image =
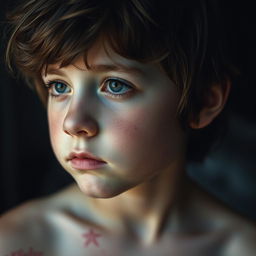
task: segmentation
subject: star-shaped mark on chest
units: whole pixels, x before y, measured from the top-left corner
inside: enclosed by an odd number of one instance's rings
[[[90,229],[88,232],[83,234],[83,237],[86,238],[85,243],[84,241],[84,246],[87,247],[91,244],[93,244],[97,247],[99,247],[99,242],[98,244],[97,238],[101,236],[100,234],[95,233],[93,229]]]

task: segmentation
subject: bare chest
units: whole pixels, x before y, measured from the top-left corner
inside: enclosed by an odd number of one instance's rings
[[[226,256],[221,253],[225,245],[225,239],[220,236],[218,237],[214,235],[190,235],[186,236],[167,235],[163,238],[161,238],[153,244],[147,245],[142,245],[138,243],[131,237],[127,238],[116,236],[111,236],[95,228],[91,227],[79,228],[73,229],[69,227],[63,228],[60,230],[56,230],[46,238],[39,243],[37,247],[23,248],[24,252],[31,250],[33,250],[35,254],[25,254],[21,256],[68,256],[72,255],[81,256],[115,256],[119,255],[126,256],[153,256],[157,255],[166,256]],[[20,256],[22,254],[16,254]]]

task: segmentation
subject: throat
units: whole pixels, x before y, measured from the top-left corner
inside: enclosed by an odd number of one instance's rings
[[[147,245],[152,244],[160,238],[166,230],[167,224],[172,226],[173,230],[177,229],[177,221],[179,214],[180,208],[184,199],[184,189],[186,186],[184,177],[180,175],[174,175],[174,172],[163,177],[156,177],[147,182],[136,187],[122,194],[110,199],[95,199],[94,204],[96,212],[103,212],[107,222],[110,223],[116,222],[115,226],[108,227],[115,233],[118,233],[122,236],[132,238],[138,242]],[[107,213],[104,209],[108,209]]]

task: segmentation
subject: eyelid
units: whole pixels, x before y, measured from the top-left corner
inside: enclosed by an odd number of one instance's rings
[[[116,77],[110,76],[112,77],[106,77],[100,84],[98,89],[100,92],[105,94],[106,96],[117,99],[126,98],[130,96],[138,90],[132,83],[124,79]],[[66,96],[72,91],[62,93],[54,92],[54,84],[58,83],[62,83],[63,84],[67,87],[66,89],[70,90],[71,88],[68,83],[60,79],[50,79],[44,83],[51,96],[55,97]],[[115,81],[119,82],[124,85],[123,86],[128,88],[129,89],[125,92],[121,93],[114,93],[109,90],[105,89],[108,87],[108,82],[110,81]]]
[[[107,81],[112,80],[116,80],[121,82],[133,88],[135,87],[132,83],[124,79],[123,79],[116,77],[109,77],[105,78],[101,84],[105,84]],[[52,83],[54,83],[58,82],[62,83],[71,88],[71,86],[66,82],[60,79],[49,79],[44,82],[44,85],[48,88],[50,87]]]
[[[58,83],[62,83],[63,84],[68,88],[70,89],[68,90],[71,90],[71,86],[70,88],[69,84],[62,80],[58,79],[50,79],[52,80],[47,80],[44,84],[46,87],[49,93],[49,97],[50,96],[54,98],[57,98],[63,96],[64,96],[70,93],[70,91],[65,93],[52,92],[53,89],[54,91],[54,84]]]
[[[60,79],[49,79],[48,81],[47,79],[45,83],[44,83],[47,88],[50,88],[53,83],[59,83],[57,82],[62,83],[71,88],[71,86],[66,82]]]
[[[116,77],[108,77],[106,78],[105,78],[101,84],[100,89],[101,89],[107,85],[105,84],[109,81],[116,81],[120,82],[124,84],[128,87],[130,87],[130,88],[135,90],[136,89],[137,89],[135,85],[132,83],[124,79]]]
[[[134,85],[130,82],[124,79],[117,77],[108,77],[104,79],[103,83],[104,83],[110,80],[115,80],[123,83],[129,86],[134,87]]]
[[[110,92],[105,92],[107,91],[103,92],[108,95],[112,95],[114,97],[118,98],[125,97],[126,94],[126,97],[129,93],[130,94],[136,90],[135,86],[133,84],[126,80],[116,77],[108,77],[103,80],[102,84],[99,89],[101,90],[107,87],[107,83],[110,81],[117,81],[124,84],[126,86],[130,88],[130,90],[125,93],[118,94],[114,94]]]

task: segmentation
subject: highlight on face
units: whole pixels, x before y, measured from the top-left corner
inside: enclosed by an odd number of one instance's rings
[[[176,113],[180,96],[176,86],[161,69],[158,65],[141,63],[127,59],[115,53],[109,48],[107,52],[99,41],[88,53],[89,70],[85,65],[83,55],[70,65],[61,68],[57,65],[48,65],[48,72],[43,72],[43,79],[49,91],[48,106],[48,118],[51,142],[55,154],[62,166],[72,175],[83,192],[89,196],[106,198],[112,197],[146,182],[158,176],[169,176],[173,171],[173,167],[181,163],[185,154],[185,145],[186,137],[177,118]],[[104,162],[104,165],[94,165],[92,169],[85,170],[87,166],[81,169],[73,162],[68,159],[71,152],[85,152]]]
[[[41,78],[42,69],[46,71],[49,65],[59,63],[61,68],[69,65],[82,55],[85,63],[88,68],[87,54],[97,41],[101,41],[105,49],[109,48],[122,57],[142,63],[158,63],[176,86],[180,95],[180,99],[177,110],[182,127],[200,142],[201,149],[199,154],[193,156],[194,150],[188,152],[189,160],[203,159],[218,133],[218,128],[224,127],[218,124],[218,119],[210,126],[206,128],[209,135],[205,137],[203,132],[190,130],[188,123],[191,118],[196,119],[202,107],[209,88],[216,82],[225,85],[227,77],[233,77],[234,69],[230,64],[224,50],[224,45],[222,41],[220,21],[214,7],[210,1],[183,1],[181,5],[175,0],[171,1],[139,0],[124,1],[76,0],[63,1],[57,0],[31,0],[9,15],[10,37],[6,54],[7,63],[12,70],[14,65],[26,79],[29,85],[36,89],[45,106],[48,100],[46,91]]]

